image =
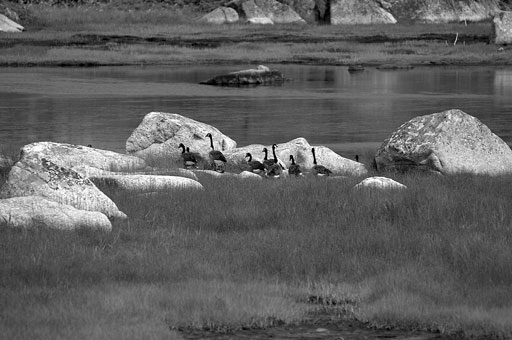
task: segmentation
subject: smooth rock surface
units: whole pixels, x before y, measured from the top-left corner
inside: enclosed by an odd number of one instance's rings
[[[189,178],[174,176],[142,175],[110,175],[112,176],[91,177],[91,181],[97,185],[100,188],[106,187],[112,189],[139,193],[148,192],[153,192],[170,191],[174,189],[204,190],[203,186],[197,181]]]
[[[303,172],[309,172],[313,166],[312,146],[303,138],[297,138],[285,143],[279,143],[276,149],[276,155],[280,163],[284,165],[285,169],[290,166],[289,156],[293,155],[297,164],[301,166]],[[323,146],[314,146],[316,151],[317,163],[324,166],[333,172],[333,175],[350,175],[357,176],[366,174],[367,170],[363,164],[347,159],[337,154],[328,148]],[[251,153],[253,160],[257,160],[262,161],[264,157],[263,148],[266,147],[269,151],[268,158],[273,160],[272,149],[271,145],[254,144],[247,146],[227,151],[225,155],[228,161],[227,171],[237,171],[233,169],[240,169],[245,170],[247,162],[246,153]]]
[[[26,196],[24,197],[16,197],[5,199],[0,199],[0,227],[6,227],[30,229],[43,227],[52,229],[65,230],[88,229],[106,231],[111,231],[112,226],[108,218],[103,213],[81,210],[77,209],[69,205],[62,204],[37,196]]]
[[[365,188],[374,189],[407,189],[407,186],[404,185],[387,177],[382,177],[376,176],[374,177],[370,177],[365,179],[354,187],[356,189],[361,189]]]
[[[502,11],[497,14],[493,19],[493,23],[492,40],[495,44],[512,44],[512,11]]]
[[[117,153],[111,151],[98,149],[90,147],[63,143],[47,142],[39,142],[26,145],[22,149],[22,156],[32,158],[34,157],[47,159],[60,166],[75,170],[86,177],[90,171],[94,173],[95,169],[103,171],[126,171],[128,172],[147,169],[147,164],[142,158]]]
[[[4,15],[0,13],[0,32],[7,32],[18,33],[23,31],[24,27],[15,22]]]
[[[402,125],[385,140],[375,155],[375,164],[378,170],[397,170],[401,171],[414,170],[425,170],[438,172],[444,174],[469,173],[498,175],[512,172],[512,151],[509,146],[476,118],[460,110],[454,109],[414,118]]]
[[[227,86],[259,85],[264,85],[277,84],[281,83],[285,80],[282,73],[276,70],[270,70],[267,66],[260,65],[255,69],[250,69],[232,72],[231,73],[219,75],[205,81],[200,83],[206,85]]]
[[[126,149],[127,153],[144,159],[150,162],[156,162],[163,161],[173,163],[174,165],[182,166],[181,151],[178,146],[181,142],[193,152],[199,154],[204,160],[208,160],[208,154],[211,150],[209,138],[204,137],[210,132],[213,136],[214,149],[223,152],[236,147],[236,142],[222,133],[216,128],[212,126],[177,114],[160,112],[151,112],[144,117],[140,125],[135,129],[127,140],[126,145]]]
[[[204,22],[215,24],[223,24],[234,23],[239,20],[239,16],[237,12],[233,8],[227,7],[222,7],[222,6],[205,15],[198,20]]]
[[[330,23],[334,25],[345,24],[393,24],[397,22],[393,15],[378,5],[375,1],[369,0],[331,0],[330,7]]]
[[[102,213],[111,218],[118,218],[123,219],[127,216],[117,208],[118,207],[87,178],[83,176],[71,169],[57,164],[45,158],[43,154],[31,153],[22,152],[21,158],[11,169],[4,184],[0,189],[0,198],[8,198],[24,196],[41,196],[58,203],[70,205],[80,210],[97,211]]]

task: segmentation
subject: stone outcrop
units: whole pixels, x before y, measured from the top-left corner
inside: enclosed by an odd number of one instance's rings
[[[512,172],[512,151],[509,146],[476,118],[460,110],[455,109],[414,118],[402,125],[385,140],[375,155],[375,164],[378,170],[397,170],[401,171],[414,170],[426,170],[444,174],[469,173],[498,175]]]
[[[388,190],[390,189],[394,190],[398,189],[399,190],[406,189],[408,187],[398,182],[386,177],[380,177],[376,176],[374,177],[370,177],[365,179],[358,184],[353,188],[358,189],[381,189]]]
[[[59,203],[37,196],[27,196],[23,197],[16,197],[5,199],[0,199],[0,227],[23,228],[23,229],[44,228],[63,230],[89,229],[93,230],[111,231],[112,227],[111,223],[105,215],[99,212],[80,210],[68,205]]]
[[[144,159],[150,162],[165,162],[170,163],[174,166],[182,166],[181,155],[181,151],[177,148],[181,142],[193,152],[204,159],[208,161],[208,154],[211,150],[209,139],[205,137],[207,133],[211,133],[213,137],[214,149],[223,152],[230,149],[236,148],[236,142],[222,133],[216,128],[212,126],[177,114],[158,112],[151,112],[144,117],[142,122],[132,133],[126,142],[126,149],[127,153]]]
[[[14,32],[16,33],[24,31],[24,27],[15,22],[2,14],[0,14],[0,32]]]
[[[331,0],[330,7],[330,23],[334,25],[343,24],[393,24],[397,22],[393,15],[380,6],[379,4],[372,0]]]
[[[203,186],[197,181],[189,178],[174,176],[148,175],[109,175],[111,176],[92,177],[89,179],[100,188],[104,188],[107,190],[121,191],[137,193],[152,192],[169,192],[177,189],[181,189],[204,190]]]
[[[20,160],[14,164],[9,173],[6,181],[0,189],[0,198],[8,198],[24,196],[41,196],[58,203],[70,205],[80,210],[97,211],[102,213],[111,218],[126,218],[126,215],[119,210],[115,204],[86,177],[66,166],[58,163],[61,159],[56,157],[55,162],[48,159],[46,154],[37,152],[38,148],[31,144],[22,149]]]
[[[250,69],[238,71],[216,76],[200,83],[205,85],[228,86],[264,85],[280,84],[285,80],[282,73],[276,70],[270,70],[267,66],[260,65],[255,69]]]
[[[226,5],[236,9],[240,16],[244,18],[251,23],[265,23],[269,24],[276,23],[305,23],[306,21],[289,6],[286,4],[273,0],[234,0]]]
[[[441,0],[386,0],[388,10],[400,21],[416,21],[430,23],[438,23],[468,21],[481,21],[491,19],[499,10],[499,0],[482,0],[478,1],[470,0],[463,1]]]
[[[303,172],[308,173],[313,166],[312,146],[303,138],[298,138],[285,143],[279,143],[276,149],[276,155],[281,164],[287,169],[290,165],[289,156],[293,155],[297,164],[301,166]],[[315,146],[316,156],[318,164],[324,166],[332,171],[334,175],[350,175],[357,176],[366,174],[367,171],[363,164],[347,159],[337,154],[328,148],[321,146]],[[262,151],[265,146],[269,151],[268,157],[272,159],[272,145],[254,144],[228,151],[224,153],[228,161],[227,170],[235,171],[246,170],[247,159],[245,157],[246,153],[251,153],[253,159],[262,161],[264,156]]]
[[[512,44],[512,11],[503,11],[498,13],[497,13],[493,19],[493,24],[492,39],[493,43],[498,44]]]
[[[233,8],[227,7],[220,7],[205,15],[199,19],[199,21],[208,23],[217,24],[223,24],[234,23],[239,20],[239,16],[237,12]]]

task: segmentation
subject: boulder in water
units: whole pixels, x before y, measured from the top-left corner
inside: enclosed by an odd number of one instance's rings
[[[227,86],[259,85],[264,85],[281,84],[285,80],[282,73],[276,70],[270,70],[267,66],[260,65],[255,69],[250,69],[238,71],[216,76],[208,80],[200,82],[200,84],[208,85]]]

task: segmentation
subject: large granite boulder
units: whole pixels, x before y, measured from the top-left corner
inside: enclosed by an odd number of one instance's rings
[[[297,164],[301,166],[303,172],[309,172],[313,166],[313,156],[311,151],[312,147],[305,138],[298,138],[285,143],[279,143],[276,149],[276,155],[279,161],[285,168],[289,168],[291,163],[289,159],[290,155],[293,155]],[[349,175],[358,176],[366,174],[367,170],[363,164],[347,159],[337,154],[328,148],[321,146],[315,146],[317,163],[326,167],[335,175]],[[247,158],[245,158],[246,153],[251,153],[254,160],[262,161],[264,157],[263,148],[265,147],[269,150],[268,159],[273,158],[271,145],[254,144],[247,146],[227,151],[225,155],[228,162],[227,171],[235,171],[246,170],[247,166]]]
[[[72,206],[51,201],[39,196],[26,196],[24,197],[16,197],[5,199],[0,199],[0,227],[23,228],[23,229],[44,228],[63,230],[88,229],[106,231],[111,231],[112,227],[111,223],[105,215],[99,212],[81,210],[77,209]]]
[[[236,9],[240,16],[245,18],[248,22],[253,23],[305,23],[305,20],[288,5],[274,0],[234,0],[226,5]]]
[[[370,177],[365,179],[353,187],[356,189],[392,189],[397,190],[407,189],[407,186],[400,183],[389,178],[385,177],[373,176],[375,177]]]
[[[481,0],[477,1],[473,0],[465,1],[441,0],[388,0],[385,2],[389,4],[388,10],[400,21],[415,21],[431,23],[459,22],[462,21],[481,21],[490,19],[500,10],[499,5],[499,0]]]
[[[231,73],[219,75],[200,83],[205,85],[228,86],[262,85],[280,84],[285,80],[282,73],[276,70],[270,70],[267,66],[260,65],[255,69],[250,69],[232,72]]]
[[[476,118],[471,116],[460,110],[453,109],[446,111],[414,118],[402,125],[385,140],[375,155],[375,164],[378,170],[426,170],[444,174],[469,173],[498,175],[512,172],[512,151],[509,146]]]
[[[239,20],[239,16],[237,12],[233,8],[227,7],[220,7],[205,15],[198,20],[204,22],[215,24],[221,24],[234,23]]]
[[[207,133],[211,133],[213,137],[214,149],[223,152],[230,149],[236,148],[236,142],[222,133],[216,128],[212,126],[177,114],[158,112],[151,112],[145,116],[140,124],[132,133],[126,142],[126,149],[127,153],[144,159],[150,162],[155,163],[166,162],[174,166],[182,166],[181,151],[178,147],[181,142],[192,151],[207,161],[208,154],[211,150],[209,138],[205,137]]]
[[[393,24],[397,22],[393,15],[380,6],[375,1],[369,0],[331,0],[330,7],[330,21],[332,25],[345,24]]]
[[[125,214],[119,210],[117,206],[88,179],[70,168],[59,165],[49,160],[43,155],[25,152],[25,147],[23,149],[20,160],[14,164],[9,173],[6,181],[0,189],[0,198],[8,198],[24,196],[41,196],[55,202],[72,206],[80,210],[95,211],[101,212],[110,218],[118,218],[122,219],[127,218]]]
[[[24,27],[15,22],[2,14],[0,14],[0,32],[13,32],[17,33],[18,32],[22,32],[24,29]]]
[[[138,193],[153,192],[169,192],[176,189],[180,190],[184,189],[201,190],[205,189],[198,181],[188,178],[176,176],[148,175],[140,175],[134,174],[132,175],[115,175],[95,177],[90,177],[91,181],[97,185],[101,189]]]
[[[493,22],[492,41],[496,44],[512,44],[512,11],[502,11],[494,16]]]

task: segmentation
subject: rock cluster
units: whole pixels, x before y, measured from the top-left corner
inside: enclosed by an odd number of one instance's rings
[[[239,18],[245,22],[261,24],[319,22],[335,25],[340,24],[390,24],[398,22],[415,22],[438,23],[468,21],[481,21],[490,19],[500,11],[500,0],[475,0],[463,1],[441,0],[428,0],[424,1],[414,0],[278,0],[233,0],[225,5],[234,10]],[[231,12],[229,21],[224,8],[220,8],[204,16],[201,20],[213,23],[235,22],[235,14]]]
[[[183,176],[197,178],[193,173],[185,174],[175,171],[180,176],[173,176],[152,174],[152,169],[147,166],[144,160],[133,156],[82,146],[49,142],[41,142],[27,145],[22,148],[19,160],[11,167],[6,180],[0,190],[0,226],[33,228],[42,227],[70,230],[81,228],[109,231],[112,227],[111,220],[126,219],[126,214],[119,210],[116,204],[97,187],[96,182],[103,189],[132,193],[157,192],[171,192],[177,189],[202,189],[202,185],[194,179],[182,177]]]

